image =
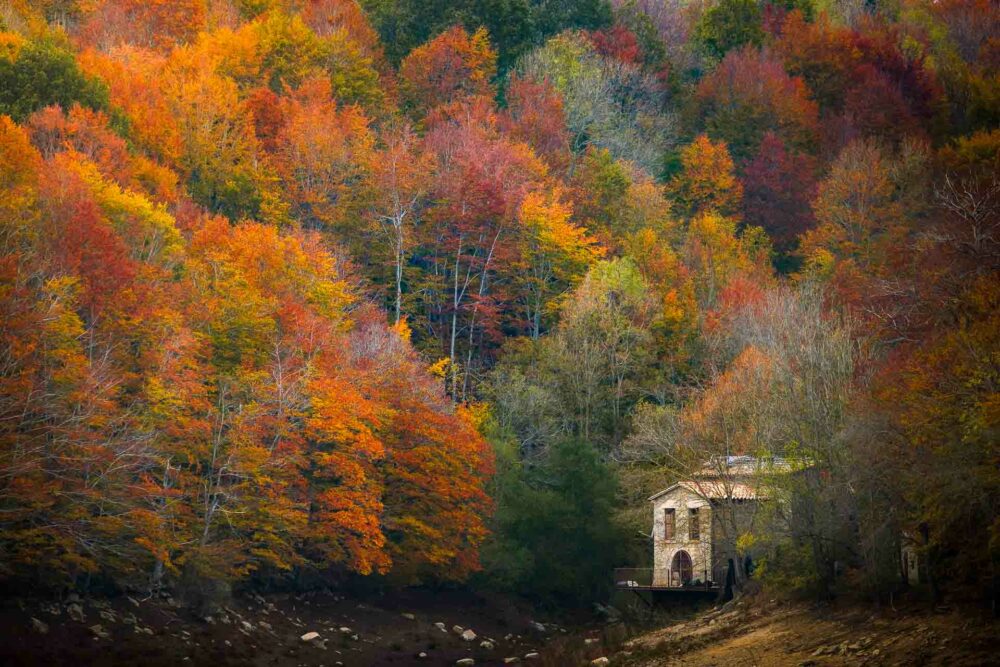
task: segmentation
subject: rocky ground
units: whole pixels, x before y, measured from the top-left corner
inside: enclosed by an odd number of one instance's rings
[[[8,598],[0,603],[0,665],[141,665],[145,667],[176,665],[326,666],[413,665],[494,665],[524,663],[547,667],[571,663],[601,665],[605,648],[601,624],[577,625],[572,629],[536,620],[533,613],[516,602],[484,598],[461,592],[408,591],[358,599],[335,593],[240,597],[210,616],[203,616],[170,597],[81,598],[75,594],[59,600]]]
[[[682,621],[660,616],[659,630],[634,632],[631,640],[623,623],[587,617],[552,624],[517,600],[483,598],[467,592],[408,591],[354,597],[333,592],[299,595],[242,596],[207,617],[169,597],[81,598],[73,594],[62,599],[8,598],[0,601],[0,665],[139,665],[149,667],[172,665],[264,666],[481,665],[525,664],[540,667],[666,667],[752,666],[799,667],[899,665],[972,666],[1000,664],[1000,624],[987,614],[921,606],[873,610],[857,604],[832,607],[750,597],[698,613],[689,608],[666,611]]]
[[[924,605],[875,610],[854,604],[834,607],[782,602],[777,600],[744,599],[700,615],[692,620],[640,635],[627,642],[619,653],[611,656],[611,664],[624,667],[706,667],[715,666],[776,667],[875,666],[919,666],[924,665],[964,667],[1000,665],[1000,623],[981,611],[960,611],[946,606],[931,610]]]

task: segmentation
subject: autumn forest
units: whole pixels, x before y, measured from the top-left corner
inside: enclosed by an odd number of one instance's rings
[[[0,0],[0,582],[10,590],[305,590],[360,578],[387,586],[461,586],[520,595],[547,605],[584,606],[608,599],[613,567],[649,564],[649,496],[712,457],[742,455],[806,461],[819,473],[783,490],[797,509],[781,532],[740,535],[764,553],[758,577],[768,585],[824,598],[846,591],[878,601],[900,592],[899,549],[919,553],[930,595],[995,602],[1000,587],[1000,8],[984,0]]]

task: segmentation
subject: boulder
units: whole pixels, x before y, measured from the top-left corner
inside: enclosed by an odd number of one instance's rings
[[[106,639],[110,636],[108,632],[104,630],[103,626],[100,624],[96,624],[89,627],[90,631],[97,637],[102,639]]]
[[[401,616],[406,619],[411,620],[416,620],[416,616],[414,614],[410,613],[402,613]]]
[[[485,640],[480,643],[480,647],[486,650],[493,650],[495,647],[494,643],[488,640]]]
[[[85,621],[85,615],[82,606],[76,603],[72,603],[67,606],[67,612],[72,620],[81,623]]]
[[[42,634],[47,634],[49,630],[49,626],[42,621],[32,616],[31,620],[34,630]]]
[[[300,639],[304,642],[311,642],[320,638],[320,636],[318,632],[313,631],[303,634]]]
[[[524,659],[527,660],[534,660],[539,658],[540,654],[536,652],[530,652],[525,654]]]
[[[343,626],[339,628],[339,632],[343,634],[352,634],[353,632],[351,628],[344,626]]]
[[[546,633],[547,631],[546,627],[542,624],[538,622],[534,621],[530,621],[529,626],[534,630],[541,633]]]
[[[428,654],[425,652],[421,652],[417,654],[417,658],[420,659],[424,659],[428,657]]]
[[[452,630],[455,634],[459,634],[460,635],[464,632],[464,628],[463,627],[458,625],[453,625]]]
[[[463,658],[458,660],[455,664],[456,666],[467,667],[475,665],[475,660],[472,658]]]
[[[472,629],[468,629],[461,633],[461,638],[466,641],[474,641],[477,637],[476,633]]]
[[[586,638],[584,641],[585,645],[590,645],[598,643],[601,640],[594,638]]]
[[[610,660],[606,657],[602,656],[592,660],[589,664],[593,667],[606,667],[610,664]]]
[[[507,657],[503,659],[503,664],[516,664],[520,662],[520,658],[518,657]]]

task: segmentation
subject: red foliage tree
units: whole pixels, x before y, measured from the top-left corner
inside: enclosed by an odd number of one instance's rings
[[[507,91],[507,108],[501,118],[501,125],[513,138],[528,143],[536,154],[557,170],[564,170],[568,165],[570,157],[570,138],[562,99],[556,90],[547,82],[540,83],[514,75]]]
[[[764,137],[757,153],[744,169],[742,181],[744,190],[743,209],[745,223],[761,227],[766,230],[773,241],[777,250],[787,252],[795,248],[799,236],[815,224],[810,205],[816,194],[815,163],[809,156],[789,151],[777,135],[768,132]]]

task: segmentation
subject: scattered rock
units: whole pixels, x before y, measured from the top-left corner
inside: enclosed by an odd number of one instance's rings
[[[320,638],[319,632],[312,631],[302,635],[300,639],[304,642],[311,642]]]
[[[464,628],[463,627],[458,625],[453,625],[452,630],[455,634],[459,634],[460,635],[464,632]]]
[[[348,627],[344,626],[339,628],[339,632],[343,634],[352,634],[352,629]]]
[[[546,633],[547,631],[546,627],[542,624],[538,622],[534,621],[530,621],[529,626],[534,630],[541,633]]]
[[[585,645],[590,645],[598,643],[601,640],[594,638],[587,638],[583,641]]]
[[[602,656],[592,660],[589,664],[593,667],[605,667],[610,664],[610,660],[606,657]]]
[[[476,633],[473,630],[469,629],[461,633],[461,638],[466,641],[474,641],[477,637]]]
[[[67,606],[67,612],[72,620],[81,623],[85,621],[85,615],[82,606],[76,603],[72,603]]]
[[[130,596],[126,596],[127,600],[134,606],[138,608],[140,605],[139,601],[134,598]]]
[[[67,595],[67,602],[72,603],[79,603],[81,600],[80,596],[74,592]]]
[[[421,652],[417,654],[417,658],[419,659],[423,659],[427,658],[428,654],[425,652]]]
[[[114,612],[109,610],[100,610],[99,614],[101,618],[110,623],[116,622],[117,618]]]
[[[435,622],[434,625],[436,627],[443,632],[447,632],[446,625],[442,622]]]
[[[520,658],[516,657],[507,657],[503,659],[503,664],[516,664],[520,662]]]
[[[416,616],[414,614],[410,613],[402,613],[401,616],[409,620],[416,620]]]
[[[485,640],[480,643],[480,647],[486,650],[493,650],[495,647],[494,643],[488,640]]]
[[[525,653],[524,659],[527,660],[534,660],[539,658],[540,654],[536,652],[530,652],[526,654]]]
[[[471,658],[463,658],[456,661],[455,665],[458,666],[467,667],[475,665],[475,660]]]
[[[31,620],[34,630],[42,634],[47,634],[49,630],[49,626],[42,621],[32,616]]]
[[[266,630],[270,631],[273,629],[272,628],[271,624],[265,621],[259,621],[258,625]]]
[[[110,636],[108,632],[104,630],[103,626],[100,624],[96,624],[89,627],[90,631],[97,637],[102,639],[106,639]]]

